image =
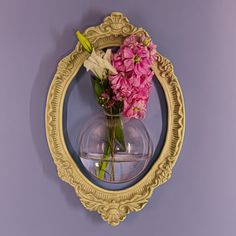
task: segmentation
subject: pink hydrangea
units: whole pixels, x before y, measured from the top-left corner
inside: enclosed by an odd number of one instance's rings
[[[117,70],[117,74],[109,76],[109,80],[116,100],[123,101],[124,105],[123,114],[128,117],[140,118],[144,118],[146,111],[147,103],[151,88],[152,78],[154,74],[151,69],[152,64],[156,58],[156,47],[144,33],[140,35],[132,35],[126,38],[117,53],[115,53],[112,59],[112,64],[115,68]]]

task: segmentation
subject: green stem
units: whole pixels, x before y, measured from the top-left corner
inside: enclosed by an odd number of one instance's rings
[[[115,144],[116,140],[117,142],[120,146],[122,151],[125,151],[125,144],[123,131],[121,123],[121,118],[118,116],[114,117],[110,116],[106,116],[107,130],[107,138],[102,159],[99,163],[99,169],[96,173],[97,177],[102,180],[104,180],[104,174],[109,172],[105,169],[107,169],[109,161],[110,159],[111,164],[110,181],[115,181],[115,169],[114,165],[115,159]]]
[[[99,164],[99,172],[97,174],[99,179],[103,180],[104,178],[104,174],[105,174],[108,162],[111,152],[110,146],[107,142],[104,150],[104,152],[103,157]]]
[[[106,117],[107,136],[106,145],[105,143],[104,153],[102,158],[100,162],[99,163],[99,170],[98,177],[99,179],[104,180],[104,176],[107,168],[110,157],[114,151],[112,151],[113,147],[112,136],[112,125],[109,117]]]
[[[113,121],[113,117],[111,122],[114,123],[111,126],[112,133],[111,136],[111,146],[112,144],[111,151],[111,162],[112,168],[111,173],[112,181],[115,181],[115,177],[114,162],[115,160],[114,159],[115,139],[115,119],[116,119],[115,117]]]

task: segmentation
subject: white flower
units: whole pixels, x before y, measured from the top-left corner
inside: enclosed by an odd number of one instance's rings
[[[116,69],[111,65],[111,58],[112,54],[111,49],[108,49],[105,54],[101,51],[98,51],[97,54],[93,48],[93,50],[91,54],[88,58],[88,59],[84,61],[84,65],[87,70],[91,70],[93,74],[97,77],[101,79],[105,79],[107,77],[108,73],[115,74],[117,73]]]

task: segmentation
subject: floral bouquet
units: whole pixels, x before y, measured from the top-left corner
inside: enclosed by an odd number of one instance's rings
[[[126,152],[126,144],[123,126],[121,121],[120,114],[128,118],[143,119],[145,116],[148,101],[152,84],[152,78],[154,74],[151,68],[156,58],[156,46],[144,32],[130,35],[129,37],[125,38],[122,44],[116,52],[112,52],[112,49],[102,50],[96,50],[86,38],[77,30],[76,34],[83,47],[90,55],[84,62],[84,65],[87,70],[92,72],[92,77],[91,79],[96,99],[98,103],[103,109],[106,115],[107,127],[107,133],[103,155],[98,164],[98,168],[96,170],[96,176],[103,181],[106,171],[107,173],[108,159],[111,163],[110,181],[115,181],[114,159],[115,153],[115,145],[119,145],[119,151]]]

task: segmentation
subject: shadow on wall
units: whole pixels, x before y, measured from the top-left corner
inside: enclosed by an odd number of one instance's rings
[[[74,48],[77,42],[77,40],[74,34],[74,30],[77,26],[68,25],[62,34],[58,34],[57,32],[51,32],[54,43],[55,41],[55,46],[53,50],[46,55],[42,59],[40,63],[38,72],[32,87],[30,102],[30,124],[32,137],[35,148],[37,152],[43,168],[43,172],[47,177],[49,179],[56,182],[60,187],[62,193],[65,197],[70,207],[77,208],[81,211],[81,208],[86,212],[89,217],[91,217],[93,222],[101,223],[102,219],[94,212],[89,212],[83,207],[75,193],[73,188],[59,179],[56,172],[56,168],[51,157],[48,147],[46,139],[45,128],[45,109],[47,94],[49,87],[54,75],[57,66],[57,62],[65,56],[69,54]],[[94,25],[100,22],[100,18],[96,16],[102,15],[99,13],[92,10],[84,16],[81,20],[81,22],[90,23]],[[83,31],[87,26],[83,26]]]

